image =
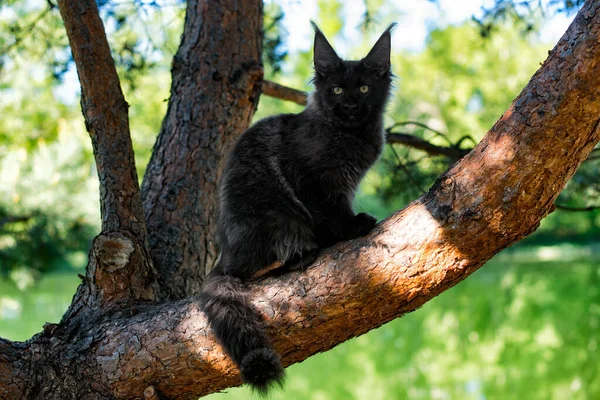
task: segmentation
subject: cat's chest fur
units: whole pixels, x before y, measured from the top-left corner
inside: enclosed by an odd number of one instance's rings
[[[306,186],[311,187],[319,184],[323,189],[347,192],[353,192],[368,169],[379,157],[383,144],[383,135],[381,125],[378,121],[353,129],[334,126],[318,120],[314,121],[309,119],[306,123],[293,129],[286,129],[281,133],[284,146],[282,163],[291,180],[300,191],[304,190]]]

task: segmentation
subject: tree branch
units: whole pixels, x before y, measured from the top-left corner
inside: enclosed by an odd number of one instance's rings
[[[262,85],[262,94],[268,96],[279,99],[293,102],[300,105],[306,105],[308,100],[308,96],[306,92],[298,90],[293,88],[287,87],[271,81],[263,80]]]
[[[471,149],[462,149],[454,146],[450,147],[438,146],[416,136],[403,133],[394,133],[387,130],[386,138],[388,143],[393,144],[399,144],[416,149],[421,150],[432,156],[445,156],[454,160],[458,160],[468,154]]]
[[[533,232],[545,216],[552,211],[554,201],[563,187],[600,139],[600,42],[600,2],[588,2],[540,69],[507,111],[476,148],[440,178],[428,193],[379,225],[368,237],[340,244],[329,250],[307,271],[269,279],[250,285],[249,290],[255,304],[265,316],[270,334],[286,365],[297,362],[414,309],[468,276],[499,251]],[[238,383],[235,370],[217,346],[206,337],[206,326],[195,301],[185,300],[176,307],[181,313],[167,315],[165,310],[139,316],[133,329],[121,328],[107,353],[115,351],[118,343],[127,343],[129,335],[140,335],[147,326],[155,326],[162,321],[172,329],[160,329],[147,351],[161,360],[149,374],[131,373],[132,369],[146,367],[147,363],[130,361],[135,353],[124,354],[120,380],[124,390],[147,385],[139,377],[145,375],[164,384],[157,389],[171,396],[184,399],[211,392]],[[189,375],[177,374],[178,389],[171,385],[173,371],[190,371]]]
[[[559,204],[555,204],[556,209],[566,211],[579,212],[583,212],[592,211],[600,209],[600,206],[577,207],[573,207]]]
[[[143,181],[142,189],[149,233],[149,243],[153,261],[160,273],[161,297],[179,298],[199,292],[204,276],[216,260],[217,252],[213,238],[216,218],[217,184],[223,159],[236,139],[249,125],[258,101],[263,74],[261,63],[262,41],[261,35],[262,13],[262,0],[225,0],[217,2],[212,0],[189,0],[181,45],[173,61],[171,95],[167,112]]]
[[[64,23],[77,69],[82,91],[81,105],[87,129],[91,137],[100,185],[100,194],[102,225],[102,235],[95,239],[87,270],[87,284],[79,288],[76,298],[67,316],[92,298],[103,304],[128,302],[133,299],[147,299],[152,297],[151,281],[152,267],[145,248],[146,230],[129,128],[128,105],[125,101],[95,0],[59,0],[58,4]]]
[[[6,216],[0,219],[0,229],[2,229],[4,225],[15,223],[24,222],[26,222],[33,218],[31,217],[33,216]]]
[[[95,1],[91,0],[59,0],[58,4],[65,26],[78,73],[82,91],[81,105],[87,128],[92,140],[100,183],[102,226],[103,233],[121,229],[132,232],[143,242],[145,238],[145,226],[129,130],[128,113],[128,105],[123,96],[118,76]]]

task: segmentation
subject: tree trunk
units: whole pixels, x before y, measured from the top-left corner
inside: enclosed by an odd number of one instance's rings
[[[224,1],[192,0],[187,2],[187,12],[181,44],[173,61],[171,95],[167,112],[143,181],[142,190],[149,233],[150,253],[160,276],[160,298],[180,298],[198,293],[204,277],[216,259],[217,253],[213,237],[216,213],[216,188],[223,159],[237,136],[248,127],[257,105],[263,73],[261,62],[262,42],[262,0],[230,0]]]
[[[205,4],[189,1],[185,34],[173,67],[174,80],[168,114],[158,139],[143,191],[151,253],[161,276],[149,292],[132,291],[110,276],[124,271],[136,287],[151,266],[145,247],[138,242],[134,232],[119,225],[118,232],[103,232],[94,242],[86,278],[61,324],[48,326],[25,344],[0,340],[0,399],[41,398],[130,399],[155,396],[172,399],[191,399],[240,383],[236,369],[214,341],[195,297],[201,277],[215,253],[210,241],[214,222],[214,195],[220,160],[232,141],[249,120],[255,105],[261,70],[254,65],[234,65],[230,59],[257,54],[258,26],[248,22],[250,10],[232,0],[226,5],[206,0]],[[544,64],[479,145],[436,182],[427,194],[379,224],[367,237],[339,244],[325,251],[309,270],[249,283],[247,290],[257,308],[263,313],[268,331],[286,366],[295,363],[413,310],[474,272],[496,253],[534,231],[549,212],[558,193],[600,139],[600,2],[588,1]],[[219,24],[224,29],[236,19],[257,36],[226,38],[222,34],[208,35],[204,29]],[[246,43],[255,50],[240,48],[239,53],[223,58],[219,56],[220,40]],[[86,5],[86,13],[97,12],[92,0],[71,1]],[[75,56],[78,68],[106,68],[101,64],[89,65]],[[202,20],[218,9],[219,21]],[[65,25],[77,23],[65,16]],[[127,201],[114,207],[132,207]],[[61,11],[69,0],[60,0]],[[169,297],[183,299],[156,302]]]

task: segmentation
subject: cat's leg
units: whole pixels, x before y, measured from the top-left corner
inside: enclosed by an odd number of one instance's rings
[[[271,269],[263,274],[264,275],[268,273],[270,277],[271,276],[279,276],[290,272],[297,271],[301,271],[306,269],[313,264],[318,257],[321,250],[320,248],[316,248],[304,252],[293,257],[282,265],[276,269]]]
[[[349,201],[343,198],[323,204],[318,216],[318,225],[317,229],[320,247],[327,247],[340,241],[349,240],[366,235],[375,227],[377,220],[368,214],[364,213],[355,214]]]
[[[313,229],[304,218],[292,215],[283,215],[271,227],[271,250],[277,254],[277,262],[271,264],[267,267],[260,270],[254,277],[260,277],[266,274],[273,275],[279,275],[291,271],[303,269],[312,264],[317,257],[320,250],[314,238]]]
[[[217,268],[221,270],[220,273],[237,277],[243,280],[246,280],[261,275],[261,271],[268,270],[279,267],[282,263],[278,259],[278,253],[274,250],[270,235],[270,230],[264,219],[253,216],[238,216],[233,220],[224,223],[225,229],[224,241],[222,238],[221,260],[220,258]]]
[[[301,254],[294,257],[284,264],[281,269],[288,271],[297,271],[305,269],[314,263],[318,257],[320,253],[321,249],[317,248],[306,251]]]
[[[352,224],[353,226],[352,231],[355,237],[363,236],[370,232],[377,224],[377,219],[370,215],[366,213],[358,213],[354,218]]]
[[[279,269],[283,266],[282,262],[278,260],[265,267],[260,269],[253,274],[252,277],[254,279],[260,278],[277,269]]]

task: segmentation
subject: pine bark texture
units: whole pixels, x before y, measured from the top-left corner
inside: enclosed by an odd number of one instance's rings
[[[85,280],[62,323],[46,325],[42,332],[23,344],[0,339],[0,399],[133,399],[140,398],[191,399],[241,383],[236,370],[213,339],[195,298],[204,271],[215,257],[211,237],[214,224],[215,190],[222,156],[251,118],[260,84],[260,69],[256,64],[236,65],[241,75],[228,75],[232,57],[250,57],[249,50],[219,59],[222,35],[202,33],[207,28],[224,29],[235,17],[247,19],[251,10],[240,11],[248,2],[189,2],[184,37],[173,67],[174,82],[169,110],[155,148],[151,171],[147,173],[143,194],[151,253],[138,248],[130,232],[104,232],[95,240]],[[511,106],[473,151],[447,171],[424,196],[379,224],[367,237],[339,244],[325,251],[310,269],[248,284],[246,290],[265,317],[268,332],[286,365],[298,362],[413,310],[474,272],[496,253],[533,232],[549,212],[558,193],[600,139],[600,1],[587,2],[563,38]],[[108,276],[115,265],[136,266],[153,261],[160,273],[156,290],[142,296],[99,302],[91,295],[97,270]],[[256,37],[245,38],[247,46],[259,48]],[[216,9],[215,20],[204,20]]]
[[[142,190],[149,234],[149,245],[152,258],[158,271],[162,298],[180,298],[198,293],[205,275],[218,257],[213,236],[215,229],[217,183],[224,158],[237,136],[248,127],[258,102],[263,73],[261,61],[262,43],[262,0],[229,0],[223,1],[193,0],[187,2],[187,12],[181,44],[173,61],[171,95],[167,112],[143,181]]]

